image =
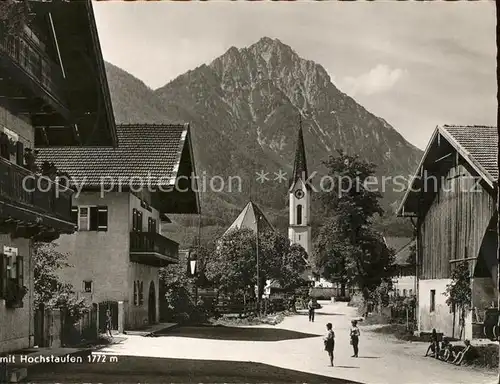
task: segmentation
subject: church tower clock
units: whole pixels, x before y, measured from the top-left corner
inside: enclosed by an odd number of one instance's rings
[[[312,249],[311,228],[310,224],[311,188],[306,182],[309,176],[308,175],[303,135],[302,126],[300,121],[295,156],[293,174],[290,181],[289,196],[289,240],[294,243],[300,244],[310,256]]]

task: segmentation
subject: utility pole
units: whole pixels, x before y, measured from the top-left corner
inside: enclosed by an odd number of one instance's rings
[[[497,238],[498,242],[497,257],[497,310],[500,311],[500,209],[500,191],[498,179],[496,184],[497,190],[497,200],[496,207],[498,220],[497,223]],[[500,100],[500,81],[498,80],[500,75],[500,44],[498,38],[497,39],[497,100]],[[500,110],[497,105],[497,122],[498,140],[497,169],[500,169],[500,126],[499,122],[500,118]],[[495,1],[496,9],[497,23],[496,27],[497,37],[500,34],[500,5]],[[498,316],[497,325],[497,340],[500,348],[500,316]],[[500,363],[499,368],[498,383],[500,384]],[[500,353],[499,355],[499,364],[500,362]]]
[[[257,228],[256,233],[256,266],[257,286],[257,301],[256,299],[258,315],[259,314],[260,316],[260,288],[259,259],[259,227],[260,217],[261,216],[257,215],[256,220],[256,224]]]

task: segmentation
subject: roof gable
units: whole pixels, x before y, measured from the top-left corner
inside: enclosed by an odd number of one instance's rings
[[[482,126],[465,126],[446,125],[436,127],[413,177],[397,211],[397,215],[404,216],[416,214],[417,207],[415,202],[417,192],[420,190],[418,185],[422,183],[420,179],[424,171],[429,167],[448,158],[450,154],[442,151],[444,140],[450,149],[458,154],[479,176],[492,190],[495,186],[498,179],[497,154],[498,133],[496,127]]]
[[[235,220],[226,231],[223,235],[224,236],[228,233],[234,230],[238,230],[243,228],[250,229],[255,232],[257,232],[257,217],[261,218],[259,229],[259,231],[264,230],[262,231],[269,230],[275,231],[274,227],[271,224],[261,210],[254,202],[250,201],[241,212]]]

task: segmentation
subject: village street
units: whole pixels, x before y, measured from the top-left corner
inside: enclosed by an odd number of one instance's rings
[[[298,315],[289,317],[275,328],[307,333],[317,334],[318,337],[279,341],[246,341],[220,340],[180,337],[164,335],[156,337],[129,336],[125,342],[98,352],[116,356],[119,360],[127,356],[203,360],[248,361],[268,364],[273,366],[353,381],[373,384],[384,383],[437,383],[441,384],[452,383],[493,383],[496,379],[495,373],[447,364],[423,356],[427,345],[423,343],[413,343],[401,342],[391,337],[368,331],[370,327],[361,327],[360,358],[350,358],[352,354],[348,339],[348,330],[351,319],[355,317],[355,310],[344,303],[333,304],[322,302],[323,308],[317,311],[315,323],[309,323],[306,315]],[[327,322],[332,322],[336,334],[335,367],[329,367],[327,356],[323,349],[321,336]],[[128,360],[133,363],[133,359]]]

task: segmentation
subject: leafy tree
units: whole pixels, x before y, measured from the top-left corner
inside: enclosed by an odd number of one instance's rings
[[[5,34],[10,35],[16,35],[21,32],[24,25],[29,22],[29,17],[30,7],[28,1],[8,0],[2,0],[0,3],[0,28]]]
[[[174,264],[168,266],[160,269],[160,282],[162,285],[161,290],[163,297],[167,304],[168,311],[167,315],[179,320],[179,316],[187,316],[191,317],[196,308],[197,304],[192,296],[191,291],[195,284],[203,283],[207,280],[204,276],[204,266],[211,251],[205,247],[201,246],[192,249],[197,255],[197,266],[198,276],[194,277],[189,274],[187,261]]]
[[[35,308],[40,308],[42,305],[50,309],[54,308],[65,309],[67,314],[73,322],[78,321],[81,317],[89,308],[84,298],[78,298],[72,285],[62,281],[56,271],[72,266],[67,261],[68,255],[57,251],[57,246],[53,243],[34,243],[33,248],[34,276],[34,302]]]
[[[329,180],[323,185],[324,191],[321,200],[325,211],[329,218],[321,228],[315,242],[315,263],[322,269],[324,277],[328,279],[337,278],[341,283],[341,294],[345,296],[345,288],[347,284],[356,283],[364,293],[365,299],[384,279],[389,278],[392,272],[391,266],[394,258],[393,252],[387,249],[382,237],[373,228],[374,217],[382,215],[383,211],[379,201],[382,196],[378,190],[374,178],[376,169],[375,165],[362,160],[357,156],[350,156],[339,150],[339,156],[330,158],[324,163],[328,169]]]
[[[257,280],[257,263],[256,250],[257,244],[256,233],[248,228],[232,231],[221,238],[213,256],[208,262],[206,268],[206,275],[218,288],[228,294],[233,294],[237,292],[245,292],[255,296],[254,288]],[[266,231],[259,234],[259,293],[263,293],[264,286],[266,279],[277,280],[284,289],[292,289],[299,286],[303,283],[302,276],[307,264],[305,252],[302,247],[291,245],[287,238],[273,231]]]
[[[448,284],[444,293],[447,297],[446,301],[447,305],[451,308],[454,314],[458,311],[460,324],[460,336],[461,338],[465,325],[465,319],[467,311],[470,310],[472,295],[469,266],[467,262],[460,262],[453,270],[451,276],[452,282]]]

